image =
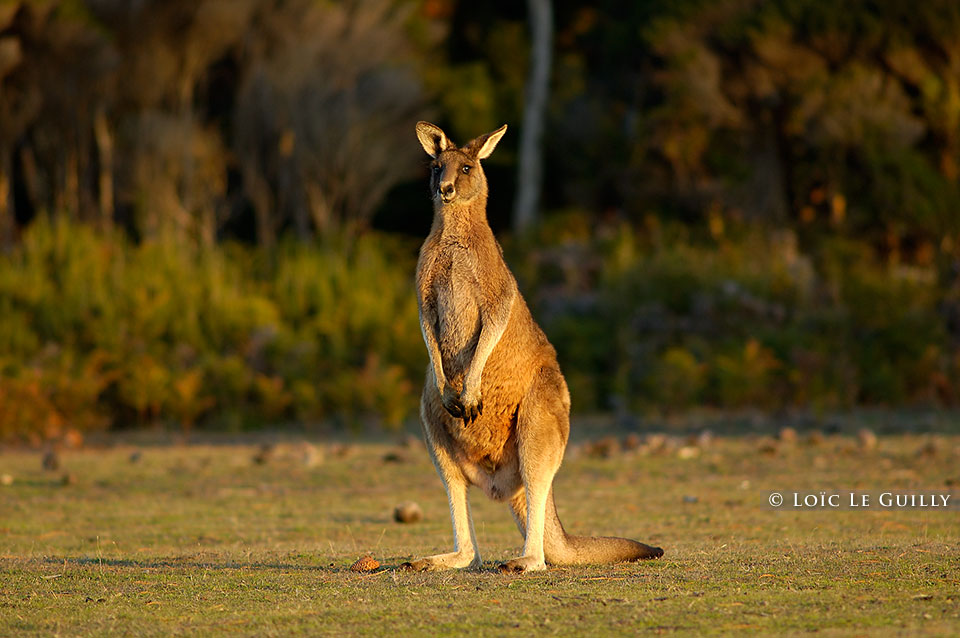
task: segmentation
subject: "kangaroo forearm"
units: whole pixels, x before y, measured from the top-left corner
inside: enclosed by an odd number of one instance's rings
[[[430,361],[435,377],[438,389],[442,393],[446,380],[442,365],[442,358],[436,337],[428,321],[421,314],[421,329],[425,344],[427,348]]]
[[[464,389],[469,389],[473,391],[479,390],[483,370],[489,357],[502,337],[508,325],[512,307],[515,296],[511,295],[501,307],[499,312],[494,315],[482,318],[482,327],[475,353],[466,373],[464,383]]]
[[[484,329],[476,349],[474,357],[470,364],[465,377],[464,384],[464,388],[478,388],[480,384],[482,372],[488,359],[494,348],[501,338],[507,325],[503,324],[490,330]]]

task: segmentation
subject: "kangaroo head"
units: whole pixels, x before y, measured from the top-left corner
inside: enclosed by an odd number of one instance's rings
[[[479,136],[461,148],[456,146],[438,126],[422,121],[416,125],[417,136],[426,153],[432,157],[430,190],[435,202],[439,205],[455,203],[467,204],[479,196],[485,196],[487,192],[487,183],[479,161],[490,156],[507,128],[506,124],[492,132]]]

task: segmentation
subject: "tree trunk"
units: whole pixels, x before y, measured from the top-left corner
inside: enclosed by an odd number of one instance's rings
[[[4,149],[0,149],[0,250],[7,252],[12,248],[14,227],[15,227],[12,182],[12,162],[9,153]]]
[[[307,198],[310,214],[315,232],[318,236],[323,237],[328,233],[332,225],[333,221],[331,206],[328,198],[322,188],[317,182],[313,181],[304,180]]]
[[[112,227],[114,207],[113,154],[113,139],[103,107],[98,107],[95,114],[94,123],[94,133],[97,147],[99,170],[98,184],[99,198],[99,214],[101,228],[105,230]]]
[[[19,159],[22,169],[22,176],[23,184],[26,194],[29,211],[35,216],[42,210],[50,208],[49,191],[41,189],[39,171],[33,149],[28,145],[22,145]]]
[[[254,162],[248,160],[243,166],[244,189],[253,207],[256,220],[257,238],[261,246],[271,249],[276,244],[276,225],[272,213],[274,207],[271,199],[269,186],[260,174]]]
[[[79,192],[80,186],[78,153],[76,145],[67,147],[64,169],[63,188],[61,196],[61,203],[56,212],[57,215],[63,214],[74,220],[78,220],[80,213],[80,201]]]
[[[297,178],[297,171],[292,158],[282,158],[278,179],[279,183],[278,192],[278,199],[281,210],[290,215],[297,238],[303,241],[310,239],[310,221],[306,203],[301,195],[302,182]]]
[[[527,0],[531,33],[531,53],[529,73],[526,89],[523,123],[519,151],[518,174],[518,187],[514,210],[513,228],[518,233],[526,232],[537,222],[539,214],[539,201],[542,182],[542,152],[541,145],[545,122],[552,58],[553,21],[551,0]]]
[[[73,125],[76,131],[77,145],[77,202],[78,208],[77,219],[84,222],[95,220],[99,215],[97,198],[94,191],[93,156],[92,148],[96,145],[96,136],[90,125],[92,119],[88,113],[89,109],[84,106],[78,108],[76,121]]]
[[[192,81],[193,71],[188,59],[184,64],[184,69],[181,77],[179,114],[186,141],[181,149],[181,173],[179,183],[178,194],[182,208],[187,212],[191,222],[196,223],[194,207],[193,181],[195,169],[195,160],[193,152],[193,144],[198,132],[193,118],[193,85]]]

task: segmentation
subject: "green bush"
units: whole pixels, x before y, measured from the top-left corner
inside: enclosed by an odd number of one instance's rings
[[[640,409],[710,405],[722,408],[799,406],[813,409],[844,408],[859,404],[896,404],[956,400],[958,348],[949,333],[943,307],[946,291],[939,286],[937,268],[880,261],[865,242],[826,236],[805,253],[791,232],[741,224],[724,234],[722,224],[703,232],[686,225],[664,224],[651,217],[640,230],[627,226],[571,234],[547,225],[541,234],[560,243],[535,253],[536,268],[527,263],[532,252],[516,245],[512,252],[535,312],[556,347],[579,410],[602,410],[624,405]],[[565,230],[577,227],[567,215],[556,222]],[[571,253],[578,254],[574,268],[563,267]]]
[[[412,282],[417,243],[378,234],[312,243],[282,242],[272,252],[233,243],[206,249],[162,239],[136,244],[118,234],[99,234],[84,225],[38,220],[12,252],[0,257],[0,437],[39,438],[61,435],[67,427],[79,430],[160,422],[196,427],[254,428],[274,423],[331,421],[349,425],[373,415],[391,428],[414,416],[426,364]],[[506,242],[508,259],[536,316],[555,345],[570,386],[575,410],[724,408],[797,406],[820,410],[858,405],[958,401],[960,353],[948,327],[949,313],[958,303],[935,267],[881,260],[856,240],[829,236],[804,252],[789,232],[717,223],[708,232],[649,219],[644,226],[592,227],[585,217],[571,212],[542,227],[543,235],[522,243]]]
[[[349,244],[284,243],[271,254],[237,244],[204,250],[167,239],[134,244],[120,235],[99,235],[84,225],[38,220],[0,267],[0,436],[55,435],[64,427],[83,429],[132,423],[173,422],[186,426],[217,421],[242,428],[289,420],[315,421],[335,413],[353,420],[369,412],[383,417],[388,426],[397,426],[414,411],[426,359],[421,342],[412,282],[415,246],[371,233]]]

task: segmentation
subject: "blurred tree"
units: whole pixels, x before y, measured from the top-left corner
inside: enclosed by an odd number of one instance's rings
[[[914,13],[895,3],[858,2],[843,8],[812,2],[755,3],[752,10],[736,3],[719,3],[708,15],[658,21],[649,32],[662,65],[655,82],[660,91],[674,84],[691,87],[689,77],[683,80],[685,53],[664,49],[662,43],[681,37],[687,50],[696,46],[719,72],[718,92],[710,107],[727,104],[730,117],[679,120],[701,146],[690,157],[700,179],[689,190],[701,201],[716,198],[748,215],[777,220],[785,209],[795,222],[818,233],[825,227],[869,238],[879,247],[891,236],[932,240],[960,229],[954,210],[960,202],[956,181],[951,176],[953,154],[950,87],[958,77],[951,53],[960,34],[956,3],[931,1]],[[667,89],[660,116],[670,121],[690,111]]]
[[[349,227],[364,228],[387,191],[416,167],[416,146],[409,144],[409,126],[423,107],[423,89],[413,70],[412,46],[403,26],[409,16],[409,8],[387,0],[372,2],[351,2],[331,5],[306,2],[263,3],[256,16],[257,32],[250,35],[244,52],[246,72],[240,84],[233,136],[245,183],[257,215],[260,242],[271,243],[277,231],[288,219],[299,237]]]
[[[125,204],[137,212],[137,231],[149,235],[165,232],[190,235],[208,244],[214,241],[222,223],[228,158],[217,122],[205,121],[203,110],[197,106],[209,97],[198,95],[210,66],[236,48],[246,33],[257,0],[203,0],[196,2],[149,0],[133,3],[122,0],[97,0],[92,3],[98,15],[115,35],[115,45],[122,63],[117,72],[120,93],[119,150],[128,160],[119,169],[120,194]],[[110,137],[109,124],[94,127],[105,144]]]
[[[13,239],[15,206],[13,201],[12,174],[12,155],[14,142],[19,135],[32,108],[29,99],[7,80],[7,76],[20,65],[23,54],[20,38],[14,34],[0,36],[0,246],[5,250],[9,249]],[[0,33],[8,32],[20,8],[19,3],[0,3]]]
[[[248,222],[264,244],[287,229],[302,237],[345,227],[365,227],[389,187],[415,173],[418,160],[405,132],[431,100],[457,139],[524,117],[518,156],[509,145],[491,161],[491,169],[517,170],[517,227],[525,225],[532,195],[541,194],[546,208],[570,207],[640,217],[652,207],[690,220],[731,215],[796,226],[810,242],[827,230],[865,237],[892,256],[960,231],[960,131],[960,4],[946,0],[931,0],[919,6],[856,0],[841,7],[812,0],[683,0],[673,3],[560,0],[482,5],[451,0],[381,0],[328,3],[311,0],[46,0],[39,2],[5,0],[0,9],[0,240],[9,244],[21,224],[40,211],[58,211],[108,227],[116,217],[139,236],[170,232],[211,243],[225,230]],[[549,188],[538,189],[532,140],[543,125],[552,132],[543,142]],[[546,121],[537,127],[537,86],[546,87],[549,53],[555,53]],[[509,200],[514,182],[508,177],[499,192]],[[531,48],[524,26],[539,36]],[[549,46],[551,7],[555,38]],[[524,101],[525,69],[531,83]]]
[[[54,2],[6,2],[2,7],[0,18],[7,23],[1,29],[6,70],[0,79],[0,100],[3,113],[0,136],[5,175],[12,175],[19,165],[21,183],[7,188],[7,220],[19,218],[22,212],[14,211],[15,187],[22,186],[26,207],[32,210],[60,210],[87,220],[92,219],[96,208],[96,191],[92,184],[94,154],[89,125],[93,113],[104,100],[103,90],[113,62],[104,34],[91,14],[81,5],[64,5]]]
[[[416,4],[403,0],[331,4],[306,0],[283,2],[276,0],[51,0],[44,2],[2,2],[0,8],[0,233],[8,244],[16,226],[15,203],[26,197],[30,216],[38,211],[60,211],[109,226],[118,211],[138,236],[171,233],[212,244],[229,218],[245,206],[227,197],[237,184],[256,212],[260,239],[268,243],[281,228],[292,227],[301,237],[349,225],[363,227],[388,189],[417,165],[402,132],[423,105],[422,87],[415,71],[419,48],[432,37],[414,36]],[[216,74],[232,68],[226,81]]]
[[[946,0],[934,0],[917,7],[901,3],[852,2],[834,6],[813,0],[637,2],[627,7],[615,2],[582,3],[557,1],[557,65],[546,154],[554,207],[576,205],[591,210],[614,210],[641,217],[652,207],[697,219],[714,209],[776,223],[792,223],[819,235],[824,229],[868,236],[878,246],[891,232],[920,240],[958,231],[957,145],[960,105],[956,43],[960,41],[960,4]]]
[[[552,64],[553,30],[553,13],[551,0],[527,0],[531,38],[530,70],[525,93],[525,101],[518,162],[517,193],[514,211],[514,229],[518,232],[528,231],[537,222],[542,184],[542,137],[544,132],[547,102]]]

